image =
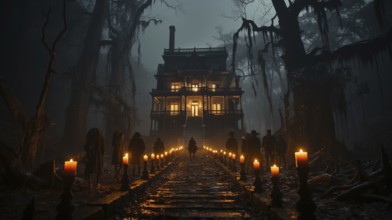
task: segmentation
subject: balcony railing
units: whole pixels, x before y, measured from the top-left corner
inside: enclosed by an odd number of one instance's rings
[[[187,94],[212,94],[214,93],[218,94],[231,93],[242,93],[243,91],[239,88],[219,88],[199,87],[180,87],[182,88],[168,89],[153,89],[152,92],[154,94],[166,94],[170,95]]]
[[[151,116],[179,116],[184,115],[185,112],[180,110],[173,111],[167,110],[168,111],[161,110],[163,111],[153,111],[151,112]]]
[[[242,115],[242,111],[240,110],[204,110],[204,115],[219,116],[240,116]],[[185,116],[186,111],[182,110],[174,111],[166,110],[168,111],[153,111],[151,112],[151,116],[159,117],[160,116],[174,117]]]

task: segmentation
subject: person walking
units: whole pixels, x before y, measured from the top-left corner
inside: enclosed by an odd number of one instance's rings
[[[155,155],[159,155],[164,154],[165,149],[164,144],[160,137],[159,136],[154,144],[153,149]]]
[[[96,188],[100,187],[100,178],[103,173],[103,167],[104,163],[103,159],[104,151],[104,138],[100,129],[96,128],[93,128],[88,131],[87,136],[86,145],[85,143],[84,149],[86,153],[86,158],[85,173],[87,181],[87,186],[90,190],[92,188],[92,184],[91,179],[93,174],[97,175],[96,176],[96,180],[95,185]]]
[[[249,146],[248,142],[249,140],[250,133],[246,133],[245,135],[241,137],[241,153],[244,155],[245,159],[245,167],[247,171],[252,161],[250,157]]]
[[[271,163],[276,163],[275,157],[276,153],[276,145],[277,143],[275,137],[271,135],[271,131],[269,128],[267,131],[267,134],[263,137],[262,142],[262,149],[264,150],[266,161],[266,166],[267,170],[269,170],[268,168],[270,167]]]
[[[189,153],[190,157],[191,160],[195,158],[195,153],[197,152],[197,148],[198,148],[196,144],[196,142],[192,136],[189,141],[188,148]]]
[[[132,170],[132,175],[135,176],[136,174],[136,168],[137,170],[137,175],[140,175],[141,173],[141,164],[143,155],[145,151],[145,144],[142,138],[141,139],[141,135],[139,132],[135,132],[129,143],[128,149],[130,153]]]
[[[238,155],[238,143],[236,139],[234,137],[234,132],[230,132],[229,135],[229,137],[226,142],[226,149],[227,151],[235,154]]]
[[[125,143],[124,136],[123,132],[115,131],[113,135],[112,144],[113,149],[112,158],[112,164],[114,168],[114,175],[117,180],[119,180],[119,174],[122,168],[122,158],[124,154],[124,147]]]
[[[247,141],[249,149],[249,156],[251,164],[256,158],[261,164],[261,154],[260,149],[261,151],[261,145],[259,137],[256,136],[260,134],[255,131],[256,130],[252,130]]]

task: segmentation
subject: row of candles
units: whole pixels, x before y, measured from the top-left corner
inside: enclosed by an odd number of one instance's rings
[[[69,175],[76,176],[77,165],[77,161],[75,161],[72,159],[68,160],[70,161],[65,161],[64,164],[64,172],[63,170],[64,175]],[[178,151],[183,149],[182,145],[181,147],[176,148],[172,148],[168,153],[167,151],[162,154],[158,155],[156,155],[153,153],[151,154],[150,159],[153,160],[159,160],[164,158],[172,154],[173,152]],[[123,163],[124,165],[128,165],[129,158],[129,154],[127,153],[125,153],[123,157]],[[149,158],[147,154],[146,153],[143,157],[143,159],[146,163],[147,162]]]
[[[298,217],[299,220],[316,220],[314,213],[316,209],[316,206],[312,199],[312,195],[309,187],[307,181],[309,171],[308,162],[308,153],[300,149],[299,151],[294,153],[295,159],[295,164],[297,169],[297,173],[299,178],[299,186],[298,193],[300,198],[296,203],[296,207],[299,214]],[[279,188],[279,167],[274,164],[270,169],[271,170],[271,174],[272,190],[270,194],[271,198],[271,206],[282,207],[282,197],[283,195]],[[263,191],[262,182],[262,178],[260,178],[260,163],[257,159],[253,161],[253,165],[255,174],[254,184],[254,191],[259,193]],[[229,159],[229,164],[235,172],[235,162],[236,155],[232,153],[227,153],[221,149],[221,155],[220,159],[224,159],[223,160],[226,165],[226,154]],[[244,181],[248,179],[246,178],[245,165],[245,159],[244,155],[241,155],[240,158],[241,169],[240,174],[240,180]],[[205,147],[206,150],[211,151],[215,155],[217,155],[217,151],[211,148]]]
[[[295,152],[295,161],[296,167],[300,167],[307,166],[308,162],[308,153],[301,149],[297,152]],[[275,164],[274,165],[270,167],[271,172],[271,176],[279,176],[279,168],[280,167]],[[229,152],[228,154],[226,151],[220,150],[221,154],[226,157],[226,154],[229,159],[235,160],[236,158],[236,154]],[[253,162],[253,166],[255,170],[259,170],[260,168],[260,163],[256,158]],[[208,147],[204,147],[204,149],[213,153],[213,154],[217,154],[218,151]],[[241,154],[240,159],[240,164],[244,164],[245,162],[245,156]]]

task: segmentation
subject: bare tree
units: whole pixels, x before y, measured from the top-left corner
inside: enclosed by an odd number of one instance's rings
[[[23,107],[2,80],[0,78],[0,93],[11,112],[15,121],[17,121],[21,126],[23,130],[23,134],[22,141],[18,155],[24,169],[30,171],[33,167],[34,160],[36,156],[37,148],[42,134],[47,130],[50,125],[50,123],[46,116],[46,104],[49,88],[53,74],[55,73],[56,55],[56,47],[59,41],[67,29],[66,14],[66,7],[65,0],[63,0],[63,22],[64,26],[51,44],[48,43],[46,33],[50,18],[51,9],[50,8],[46,14],[46,18],[42,30],[42,36],[41,41],[49,55],[49,63],[47,68],[43,86],[40,95],[38,103],[37,103],[35,115],[31,117],[27,114]],[[3,166],[7,166],[5,163]]]
[[[272,17],[270,26],[258,26],[254,21],[243,18],[242,25],[233,37],[233,59],[232,68],[235,69],[235,57],[237,41],[241,31],[245,30],[247,38],[246,42],[249,49],[248,57],[252,63],[253,54],[251,49],[254,47],[255,33],[259,33],[265,46],[258,53],[258,61],[261,67],[261,72],[265,87],[269,86],[265,69],[266,61],[264,55],[269,49],[277,57],[281,57],[285,65],[289,89],[284,98],[285,102],[285,123],[291,146],[305,145],[312,150],[324,145],[330,150],[341,150],[342,144],[338,142],[335,136],[335,127],[333,115],[337,110],[344,111],[345,100],[344,95],[344,86],[349,79],[349,67],[342,62],[358,59],[364,62],[375,60],[373,55],[390,50],[392,39],[392,28],[387,29],[379,36],[373,39],[358,42],[338,48],[331,52],[329,40],[329,23],[327,17],[328,11],[335,11],[338,21],[340,21],[340,13],[339,8],[341,4],[340,0],[328,0],[324,1],[310,0],[298,0],[292,1],[270,0],[277,14]],[[298,19],[300,13],[305,10],[314,11],[319,30],[322,45],[314,48],[308,53],[305,48]],[[384,28],[386,21],[385,14],[380,6],[385,1],[375,0],[376,16]]]

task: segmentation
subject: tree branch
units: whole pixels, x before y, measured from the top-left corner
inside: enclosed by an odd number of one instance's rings
[[[342,4],[340,0],[317,1],[318,0],[296,0],[293,4],[289,6],[289,10],[297,16],[301,11],[310,7],[314,8],[316,10],[321,9],[325,9],[332,10],[336,9],[342,5],[340,4]]]

